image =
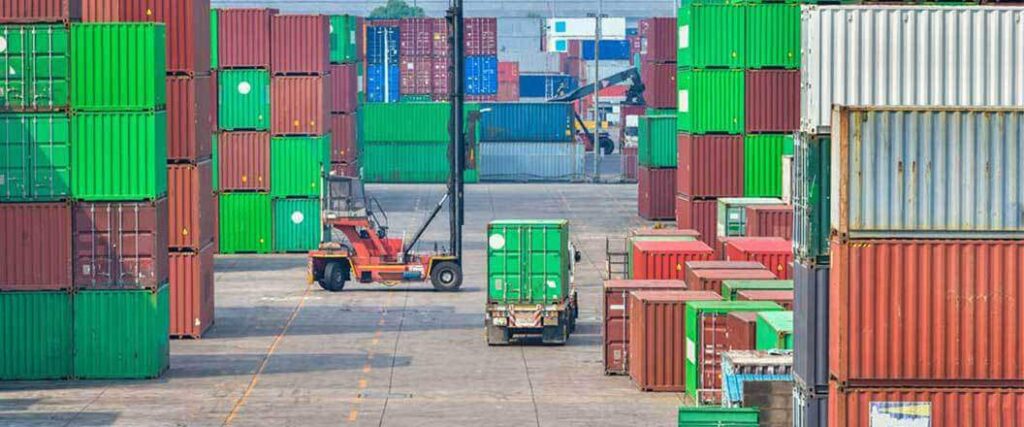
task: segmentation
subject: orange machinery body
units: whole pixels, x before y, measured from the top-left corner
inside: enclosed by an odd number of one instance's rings
[[[349,250],[338,246],[324,245],[318,250],[310,252],[309,277],[311,282],[321,276],[327,263],[333,261],[343,260],[348,262],[352,279],[361,283],[373,283],[425,281],[430,278],[431,268],[435,262],[454,258],[439,256],[410,254],[404,261],[402,255],[404,249],[402,239],[388,238],[381,238],[371,225],[368,219],[364,218],[343,218],[325,219],[326,223],[344,234],[353,247]]]

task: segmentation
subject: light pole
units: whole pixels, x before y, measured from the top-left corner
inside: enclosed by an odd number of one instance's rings
[[[591,138],[594,154],[594,164],[593,173],[595,181],[600,181],[600,165],[603,155],[600,142],[600,130],[601,126],[600,111],[600,92],[601,88],[600,79],[600,42],[602,38],[602,21],[606,16],[603,12],[603,0],[598,0],[598,10],[597,14],[587,14],[595,18],[594,61],[594,104],[593,111],[594,127]]]

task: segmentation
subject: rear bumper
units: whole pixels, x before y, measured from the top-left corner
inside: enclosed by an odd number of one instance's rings
[[[507,304],[489,303],[486,310],[485,317],[485,325],[503,327],[520,330],[525,329],[541,329],[547,326],[560,326],[567,320],[567,313],[573,313],[573,299],[568,299],[560,303],[531,305],[525,304]]]

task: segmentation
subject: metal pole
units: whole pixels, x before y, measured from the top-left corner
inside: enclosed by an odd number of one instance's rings
[[[600,133],[601,123],[599,111],[600,99],[600,43],[602,36],[603,0],[598,0],[598,11],[596,19],[596,25],[594,51],[594,106],[593,110],[594,128],[592,140],[594,151],[594,177],[595,181],[600,181],[600,165],[603,155],[603,151],[600,147]]]
[[[452,147],[449,152],[451,170],[449,184],[449,196],[451,235],[451,252],[460,262],[462,255],[462,228],[464,224],[464,211],[463,207],[465,158],[466,154],[464,127],[464,78],[465,66],[464,49],[463,0],[450,0],[449,20],[451,64],[452,68],[449,74],[451,91],[450,96],[451,114],[449,122]]]

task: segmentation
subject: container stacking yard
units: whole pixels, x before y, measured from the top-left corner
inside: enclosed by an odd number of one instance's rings
[[[0,0],[0,320],[0,425],[496,425],[863,427],[1024,425],[1024,158],[1024,3],[1015,1],[943,2],[622,2],[332,1],[316,2],[205,0]]]

